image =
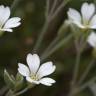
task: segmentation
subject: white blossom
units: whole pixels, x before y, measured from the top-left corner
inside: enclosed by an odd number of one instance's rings
[[[45,77],[51,74],[55,71],[56,67],[55,64],[54,66],[52,62],[47,62],[43,64],[40,66],[40,59],[38,55],[37,54],[33,54],[32,56],[32,54],[28,54],[27,57],[27,61],[26,59],[28,66],[28,67],[25,65],[20,63],[18,64],[19,68],[18,69],[19,73],[25,77],[26,77],[26,80],[31,83],[36,84],[41,84],[39,83],[46,85],[47,86],[51,86],[54,82],[55,84],[55,80],[52,79],[48,77]]]
[[[15,17],[9,18],[10,16],[10,12],[11,14],[10,9],[9,7],[4,7],[2,4],[0,7],[0,31],[2,32],[3,31],[12,32],[13,31],[12,28],[17,27],[21,24],[20,21],[21,19],[19,17]]]
[[[72,8],[69,8],[69,10],[67,14],[68,14],[68,17],[71,22],[76,25],[80,28],[85,29],[96,29],[96,18],[95,9],[95,5],[91,3],[92,4],[84,3],[81,7],[81,14],[76,10]]]
[[[89,35],[87,40],[90,45],[94,48],[96,48],[96,33],[95,32],[91,32],[91,34]]]

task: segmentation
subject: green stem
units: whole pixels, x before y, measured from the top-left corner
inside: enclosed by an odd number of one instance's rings
[[[79,45],[78,38],[75,38],[75,42],[73,43],[75,43],[76,53],[76,58],[74,70],[71,84],[70,91],[68,96],[73,96],[74,91],[77,85],[76,86],[76,82],[78,74],[80,62],[81,56],[81,46]]]
[[[33,49],[34,52],[36,52],[39,48],[42,42],[44,36],[47,30],[48,26],[48,20],[47,20],[44,25],[40,34],[37,40],[36,44]]]
[[[29,87],[26,87],[26,88],[19,92],[14,95],[14,96],[18,96],[26,92],[27,90],[28,92]]]
[[[53,5],[50,12],[50,15],[54,13],[55,8],[58,2],[58,0],[54,0]]]
[[[1,88],[0,91],[0,96],[3,96],[4,94],[8,89],[8,88],[9,87],[5,86]]]
[[[11,9],[14,13],[14,10],[18,4],[21,0],[14,0],[11,6]]]
[[[46,54],[51,50],[54,45],[55,47],[55,45],[59,39],[61,37],[57,36],[49,45],[48,47],[43,53],[41,57],[42,59],[45,55]]]
[[[18,96],[24,93],[35,86],[34,84],[32,85],[31,83],[31,86],[29,82],[28,85],[25,89],[24,89],[14,94],[13,96]]]
[[[56,45],[51,49],[50,50],[48,53],[43,55],[41,59],[43,60],[50,56],[51,55],[55,52],[61,47],[65,44],[69,42],[68,41],[74,36],[72,34],[63,39]]]
[[[81,92],[82,91],[89,86],[89,84],[95,81],[96,79],[96,77],[94,77],[88,81],[81,86],[76,90],[75,94]]]
[[[5,96],[15,96],[12,94],[14,94],[12,90],[10,89],[6,94]]]
[[[66,4],[70,3],[68,2],[72,0],[64,0],[60,6],[59,6],[51,17],[51,20],[53,20],[62,9],[63,8],[67,5]]]
[[[82,76],[81,76],[79,81],[78,84],[82,84],[82,83],[86,77],[93,66],[95,61],[96,60],[92,60],[87,67],[85,71]]]
[[[39,48],[43,40],[44,36],[47,31],[47,29],[50,23],[57,15],[61,10],[70,0],[68,0],[60,5],[52,16],[51,17],[49,12],[48,16],[45,17],[47,17],[44,25],[38,38],[36,44],[33,49],[33,51],[37,51]],[[49,6],[48,4],[47,6]]]
[[[78,73],[79,67],[80,62],[81,52],[77,52],[76,61],[74,70],[72,82],[72,85],[73,87],[76,82],[77,77]]]
[[[47,19],[49,17],[49,13],[50,5],[50,0],[46,0],[46,12],[45,13]]]
[[[71,93],[67,96],[74,96],[88,87],[90,83],[94,82],[96,79],[96,77],[94,77],[79,87],[73,89],[72,93]]]

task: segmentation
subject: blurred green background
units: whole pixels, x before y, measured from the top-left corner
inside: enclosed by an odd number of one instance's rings
[[[33,47],[40,33],[40,31],[43,25],[45,20],[45,16],[46,0],[18,0],[18,3],[13,7],[12,11],[11,16],[17,16],[22,18],[22,23],[20,27],[16,28],[14,28],[14,32],[12,33],[5,32],[0,38],[0,88],[1,88],[5,85],[3,75],[3,70],[6,68],[10,74],[12,74],[16,75],[18,66],[18,62],[20,62],[26,64],[26,55],[29,53],[34,53],[33,51]],[[57,67],[56,72],[51,77],[55,79],[57,81],[56,82],[52,87],[48,87],[41,85],[39,85],[31,89],[21,96],[67,96],[67,95],[69,91],[69,86],[71,81],[73,69],[74,67],[75,57],[75,53],[74,44],[72,40],[65,45],[67,46],[64,46],[57,51],[45,60],[44,59],[44,63],[46,61],[52,60]],[[35,52],[41,56],[42,53],[48,46],[57,35],[57,33],[64,20],[67,19],[67,12],[69,7],[75,8],[80,11],[81,4],[84,2],[95,2],[92,0],[71,0],[60,12],[56,18],[52,21],[48,28],[41,46],[40,47],[38,52]],[[91,48],[88,48],[87,50],[83,52],[81,60],[80,70],[79,74],[82,74],[87,65],[91,59]],[[0,0],[0,5],[11,6],[13,6],[12,5],[14,1],[12,0]],[[77,96],[92,96],[91,90],[87,89],[82,92]],[[96,75],[96,65],[94,65],[94,67],[89,74],[86,79],[87,80],[93,76]],[[61,4],[63,0],[58,0],[57,8],[60,4]],[[52,5],[54,0],[50,0]],[[71,30],[66,30],[69,32]]]

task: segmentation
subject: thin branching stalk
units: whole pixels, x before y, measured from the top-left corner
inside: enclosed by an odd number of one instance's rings
[[[68,43],[68,40],[69,42],[71,38],[72,40],[73,35],[71,33],[70,35],[63,39],[56,45],[46,54],[43,55],[41,59],[43,60],[47,58],[55,52],[60,48],[67,43]]]
[[[42,55],[41,57],[42,59],[45,55],[46,54],[52,49],[60,38],[58,35],[55,39],[54,37],[54,39],[45,50]]]
[[[48,21],[46,21],[44,25],[40,34],[37,40],[35,47],[33,49],[34,52],[36,52],[40,46],[42,42],[44,36],[47,30],[48,26]]]
[[[96,77],[91,78],[89,81],[88,81],[79,87],[73,89],[75,90],[67,96],[74,96],[80,92],[81,92],[85,89],[90,85],[90,83],[94,82],[96,79]]]
[[[37,51],[41,44],[44,36],[46,32],[50,21],[49,14],[49,9],[48,9],[50,5],[48,4],[50,4],[49,1],[50,0],[46,0],[46,8],[45,13],[47,14],[44,14],[48,16],[44,16],[47,18],[45,18],[45,22],[43,27],[38,38],[37,37],[37,41],[33,49],[34,52]]]
[[[12,4],[11,5],[11,9],[14,13],[14,10],[17,6],[21,0],[14,0]]]
[[[74,87],[75,82],[76,84],[76,78],[77,80],[79,66],[80,62],[81,52],[77,52],[76,61],[74,70],[72,83]]]
[[[0,91],[0,96],[3,96],[4,94],[8,89],[8,88],[9,87],[5,86],[1,88]]]
[[[78,93],[82,91],[87,88],[90,84],[91,83],[95,81],[96,79],[96,77],[91,78],[89,81],[88,81],[79,87],[78,90],[77,89],[75,93]]]
[[[76,83],[77,78],[79,69],[80,62],[81,56],[82,51],[81,53],[81,51],[82,47],[79,42],[79,38],[75,37],[73,38],[75,38],[74,42],[76,50],[76,59],[73,73],[71,84],[70,89],[69,96],[73,96],[74,91],[76,86],[77,86]],[[71,24],[72,31],[74,35],[75,30],[76,31],[72,25]]]
[[[26,88],[19,92],[14,95],[14,96],[18,96],[24,93],[29,90],[29,87],[26,87]]]
[[[85,71],[80,78],[80,80],[78,82],[79,85],[82,84],[88,74],[93,66],[95,62],[94,58],[92,61],[91,59],[91,61],[87,67]]]
[[[54,2],[52,8],[50,12],[50,15],[54,13],[56,6],[58,2],[58,0],[54,0]]]
[[[44,36],[47,31],[47,29],[50,23],[57,15],[61,10],[70,0],[67,0],[67,1],[61,4],[54,13],[54,15],[53,13],[51,17],[50,15],[50,11],[47,17],[46,15],[47,18],[45,19],[45,23],[38,38],[36,43],[33,49],[33,51],[37,51],[39,48],[43,40]],[[50,3],[46,3],[47,5],[45,6],[50,6],[48,4]],[[47,2],[48,2],[48,1],[47,0]]]
[[[51,17],[51,20],[53,20],[58,14],[62,9],[63,8],[67,5],[65,4],[67,4],[72,0],[63,0],[63,1],[60,6],[59,6]]]
[[[47,19],[49,15],[50,4],[50,0],[46,0],[46,12],[45,13]]]

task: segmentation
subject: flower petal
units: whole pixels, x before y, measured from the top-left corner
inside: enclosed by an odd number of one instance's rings
[[[10,16],[10,11],[9,7],[5,7],[5,9],[3,5],[1,5],[0,8],[0,27],[2,27],[6,21],[7,21]]]
[[[47,78],[43,78],[39,81],[42,85],[43,84],[47,86],[51,86],[53,83],[57,82],[56,81],[50,78],[49,78],[45,77]]]
[[[94,32],[92,32],[88,37],[87,41],[91,46],[96,48],[96,33]]]
[[[69,19],[71,19],[71,20],[76,22],[81,23],[81,16],[79,12],[74,9],[70,8],[69,9],[69,10],[67,14],[68,14]]]
[[[36,81],[30,78],[31,77],[26,77],[26,80],[31,83],[38,84],[39,84],[39,81]]]
[[[81,12],[83,17],[83,21],[89,21],[93,15],[95,11],[95,5],[93,4],[84,3],[81,8]],[[88,12],[88,14],[85,13]]]
[[[96,13],[91,20],[90,23],[90,28],[95,29],[96,29]]]
[[[50,75],[51,74],[55,71],[56,67],[55,64],[54,66],[52,62],[47,62],[43,64],[42,64],[40,68],[37,73],[37,75],[40,79],[41,78],[44,76]]]
[[[13,32],[13,30],[11,29],[0,29],[0,31],[2,31]]]
[[[18,70],[21,75],[25,76],[29,76],[30,72],[27,66],[23,64],[19,63],[18,66],[19,66]]]
[[[27,62],[31,72],[35,74],[37,71],[40,65],[40,59],[38,55],[37,54],[33,54],[32,56],[32,54],[28,54],[27,57]]]
[[[20,25],[21,24],[20,21],[21,19],[18,17],[15,17],[11,18],[8,20],[4,26],[5,29],[8,29],[16,27]]]

